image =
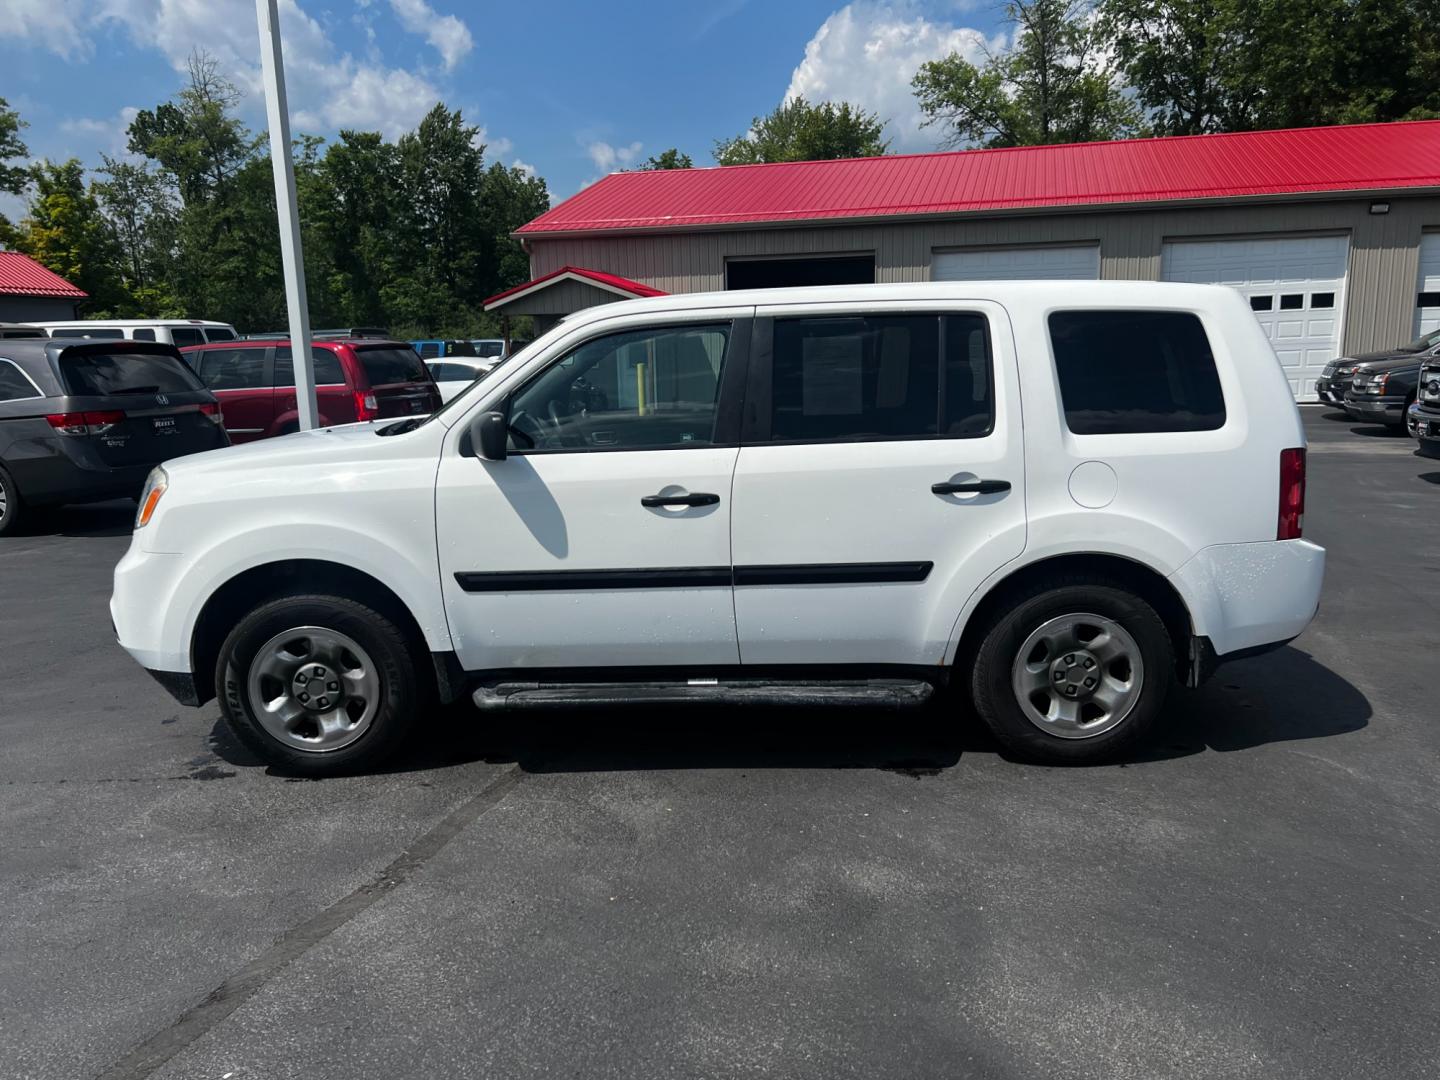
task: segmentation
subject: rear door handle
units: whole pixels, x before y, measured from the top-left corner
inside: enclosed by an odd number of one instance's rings
[[[653,508],[671,506],[680,506],[695,507],[712,505],[720,503],[720,495],[711,493],[692,493],[688,494],[666,495],[659,494],[642,497],[641,506],[648,508]]]
[[[1011,490],[1011,483],[1004,480],[983,479],[974,481],[962,482],[945,482],[932,484],[931,491],[938,495],[966,493],[991,494],[1005,492]]]

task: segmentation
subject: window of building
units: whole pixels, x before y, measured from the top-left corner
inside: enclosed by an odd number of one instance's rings
[[[1282,294],[1280,297],[1280,310],[1301,310],[1304,306],[1304,293],[1296,294]]]
[[[1417,296],[1417,307],[1435,307],[1440,306],[1440,292],[1430,291],[1425,292],[1420,292]]]
[[[1310,309],[1332,309],[1335,304],[1335,294],[1332,292],[1319,292],[1310,294]]]
[[[1101,434],[1211,430],[1224,426],[1225,406],[1211,348],[1199,318],[1193,314],[1156,311],[1073,311],[1052,313],[1048,319],[1066,424],[1075,434]]]
[[[543,372],[515,395],[509,412],[513,447],[517,450],[659,449],[713,444],[718,394],[730,331],[729,323],[664,327],[612,334],[587,341]]]
[[[1259,312],[1272,311],[1274,298],[1270,295],[1255,295],[1250,297],[1250,305],[1254,311]]]
[[[316,386],[335,385],[343,385],[345,381],[342,369],[338,358],[331,350],[312,345],[312,357],[315,374],[315,382]],[[292,350],[290,346],[277,346],[275,354],[273,385],[277,387],[288,388],[295,386]]]
[[[983,315],[893,315],[810,317],[775,320],[772,370],[770,439],[783,442],[846,441],[981,436],[992,430],[993,401],[988,333]]]
[[[733,290],[739,289],[874,283],[875,279],[875,260],[872,254],[854,256],[842,256],[745,260],[732,260],[726,263],[726,288]]]

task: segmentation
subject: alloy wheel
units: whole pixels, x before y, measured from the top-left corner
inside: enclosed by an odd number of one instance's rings
[[[1140,649],[1134,638],[1114,620],[1090,613],[1074,613],[1048,619],[1023,641],[1012,666],[1012,688],[1025,717],[1048,734],[1067,739],[1082,739],[1097,736],[1118,726],[1137,704],[1144,681],[1144,667]]]

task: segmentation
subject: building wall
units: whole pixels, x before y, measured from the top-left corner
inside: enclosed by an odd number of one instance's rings
[[[1346,352],[1384,348],[1409,339],[1413,328],[1421,231],[1440,227],[1440,197],[1391,198],[1388,215],[1369,214],[1370,198],[1345,200],[1082,213],[1037,213],[1005,217],[964,216],[946,220],[850,225],[736,229],[673,235],[531,239],[531,272],[536,277],[567,264],[585,266],[625,276],[672,293],[723,289],[726,259],[831,253],[875,253],[877,282],[928,281],[933,251],[960,247],[1099,242],[1102,279],[1154,280],[1160,276],[1162,246],[1166,241],[1245,234],[1344,233],[1351,238],[1343,342]]]
[[[75,300],[51,297],[0,295],[0,321],[15,322],[66,321],[77,318]]]

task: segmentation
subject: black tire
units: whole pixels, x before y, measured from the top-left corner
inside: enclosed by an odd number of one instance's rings
[[[0,536],[17,534],[22,527],[27,516],[27,510],[13,479],[5,468],[0,467]]]
[[[973,706],[995,736],[1009,751],[1028,760],[1051,763],[1090,763],[1116,759],[1140,742],[1152,728],[1174,679],[1174,652],[1170,634],[1151,605],[1116,582],[1088,576],[1054,576],[1008,597],[984,631],[970,676]],[[1050,733],[1030,718],[1011,681],[1019,650],[1033,633],[1050,620],[1083,613],[1101,617],[1119,625],[1137,647],[1142,663],[1134,698],[1112,727],[1094,735],[1066,738]],[[1066,657],[1056,657],[1054,663],[1063,663]],[[1082,663],[1089,654],[1079,652]]]
[[[415,655],[403,630],[386,616],[351,599],[322,595],[297,595],[271,600],[254,609],[237,624],[219,650],[215,678],[222,714],[235,737],[266,762],[289,774],[316,777],[341,775],[370,770],[394,755],[416,726],[416,719],[427,698],[426,687],[417,673]],[[282,741],[260,721],[250,690],[251,675],[259,650],[278,636],[300,627],[313,627],[341,634],[360,646],[379,683],[373,695],[374,707],[361,734],[345,745],[329,750],[301,748]]]

